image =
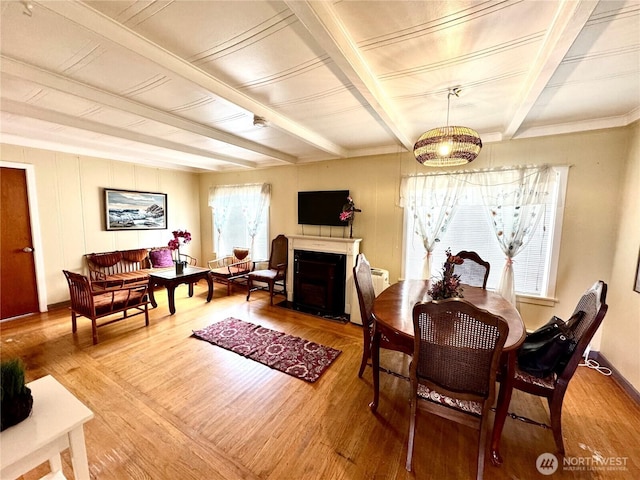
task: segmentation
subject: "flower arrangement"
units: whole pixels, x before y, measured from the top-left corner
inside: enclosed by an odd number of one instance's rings
[[[353,199],[349,196],[347,199],[347,203],[343,206],[342,211],[339,215],[340,221],[348,222],[350,229],[350,238],[352,238],[352,227],[356,211],[357,212],[361,212],[361,209],[356,208]]]
[[[432,287],[428,292],[433,300],[438,300],[457,297],[462,298],[462,289],[460,285],[460,276],[454,273],[455,265],[460,265],[465,261],[460,257],[452,255],[449,247],[446,251],[447,258],[443,266],[443,271],[442,278],[433,283]]]
[[[179,249],[181,244],[186,244],[190,242],[192,238],[191,234],[186,230],[177,230],[172,232],[174,238],[168,242],[168,246],[172,251],[176,251],[176,262],[180,262],[180,253]]]

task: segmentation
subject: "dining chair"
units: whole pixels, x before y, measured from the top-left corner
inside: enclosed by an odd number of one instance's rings
[[[461,283],[486,289],[486,286],[490,270],[490,263],[484,261],[475,251],[461,251],[456,255],[465,261],[461,264],[456,264],[454,268],[454,273],[460,275],[460,279]]]
[[[476,479],[483,479],[490,411],[495,397],[495,382],[499,359],[509,331],[508,323],[502,318],[478,308],[463,299],[447,299],[447,300],[417,303],[413,309],[414,339],[414,350],[410,369],[411,391],[411,408],[406,469],[411,471],[418,408],[439,416],[476,428],[479,432]]]
[[[377,326],[375,316],[373,312],[374,301],[376,296],[373,284],[373,279],[370,264],[364,254],[360,253],[356,258],[356,263],[353,269],[353,274],[360,310],[363,333],[363,352],[358,377],[362,377],[364,371],[372,354],[373,337]],[[407,377],[401,374],[383,367],[379,367],[380,371],[402,378],[407,379]],[[385,348],[388,343],[387,337],[383,335],[380,339],[380,348]]]
[[[282,294],[287,297],[286,282],[288,258],[288,238],[281,234],[272,240],[270,256],[267,269],[257,270],[252,271],[247,274],[247,295],[246,300],[249,300],[251,292],[259,288],[253,286],[254,282],[262,282],[268,285],[270,297],[270,304],[273,305],[273,296],[276,294]],[[278,290],[273,290],[276,284],[282,287]]]
[[[374,321],[374,317],[372,312],[375,296],[370,264],[363,253],[359,253],[356,258],[356,263],[353,269],[353,274],[359,305],[360,314],[362,322],[363,338],[363,352],[358,377],[361,377],[371,356],[371,345],[373,337]]]
[[[574,331],[575,348],[563,369],[559,372],[554,372],[544,378],[539,378],[522,370],[516,364],[515,378],[513,388],[537,396],[546,398],[549,407],[551,428],[558,452],[564,454],[564,444],[562,432],[562,410],[563,400],[569,383],[583,358],[586,349],[601,324],[608,309],[606,302],[607,284],[599,280],[583,294],[572,313],[572,318],[579,312],[584,312]],[[535,421],[523,416],[511,414],[511,416],[527,423],[538,425],[549,429],[549,426]]]

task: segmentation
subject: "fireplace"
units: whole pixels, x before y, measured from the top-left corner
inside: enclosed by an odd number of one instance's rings
[[[357,306],[358,302],[353,279],[353,269],[359,250],[360,238],[323,237],[298,235],[287,235],[289,242],[289,248],[287,278],[287,284],[293,288],[288,288],[287,300],[296,309],[295,303],[299,298],[306,303],[330,305],[335,301],[335,311],[339,311],[338,315],[324,314],[320,316],[347,318],[355,308],[356,316],[360,315]],[[329,267],[320,267],[314,263],[314,268],[326,271],[321,275],[317,272],[304,278],[306,285],[298,287],[294,279],[296,267],[294,254],[301,251],[307,254],[312,253],[333,254],[344,259],[344,268],[335,266]],[[318,279],[312,277],[330,276],[326,269],[337,272],[338,280],[335,275],[333,288],[327,286]],[[308,307],[308,313],[319,314],[317,307]],[[342,292],[336,292],[336,285],[342,285]],[[338,309],[338,301],[334,300],[339,297],[342,303]],[[325,301],[327,296],[331,296],[331,302]],[[306,309],[298,308],[301,312]],[[322,261],[328,257],[321,257]]]
[[[345,293],[346,255],[342,254],[300,250],[294,250],[294,291],[293,300],[294,308],[315,311],[323,314],[334,315],[341,315],[345,313]]]

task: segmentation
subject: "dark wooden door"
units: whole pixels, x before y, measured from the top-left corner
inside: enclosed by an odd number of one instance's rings
[[[33,250],[25,170],[1,167],[0,172],[0,318],[4,319],[39,311]]]

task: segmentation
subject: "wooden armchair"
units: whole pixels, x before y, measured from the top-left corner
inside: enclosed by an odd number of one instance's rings
[[[208,261],[208,266],[211,270],[214,281],[227,285],[227,295],[230,295],[232,283],[246,283],[246,277],[248,273],[254,270],[255,264],[251,259],[249,249],[244,247],[234,247],[232,255],[213,260]]]
[[[98,343],[97,328],[137,315],[144,313],[145,317],[145,325],[149,326],[148,305],[148,280],[135,283],[128,283],[123,279],[119,285],[115,285],[113,280],[109,280],[102,286],[99,281],[92,282],[84,275],[63,270],[69,286],[71,304],[72,332],[77,333],[77,316],[83,316],[91,320],[93,341],[94,345]],[[104,322],[98,325],[98,320],[118,313],[124,314]],[[132,315],[127,314],[130,309],[138,310]]]
[[[186,254],[180,254],[179,256],[181,261],[182,261],[186,262],[188,266],[197,266],[197,258],[191,256]]]
[[[258,289],[258,287],[254,287],[253,282],[258,282],[267,283],[270,295],[270,304],[273,305],[273,295],[277,293],[283,294],[286,298],[286,281],[288,258],[288,238],[280,233],[272,242],[268,269],[253,271],[247,275],[247,295],[246,300],[248,301],[252,291]],[[273,289],[277,283],[281,287],[277,292]]]

